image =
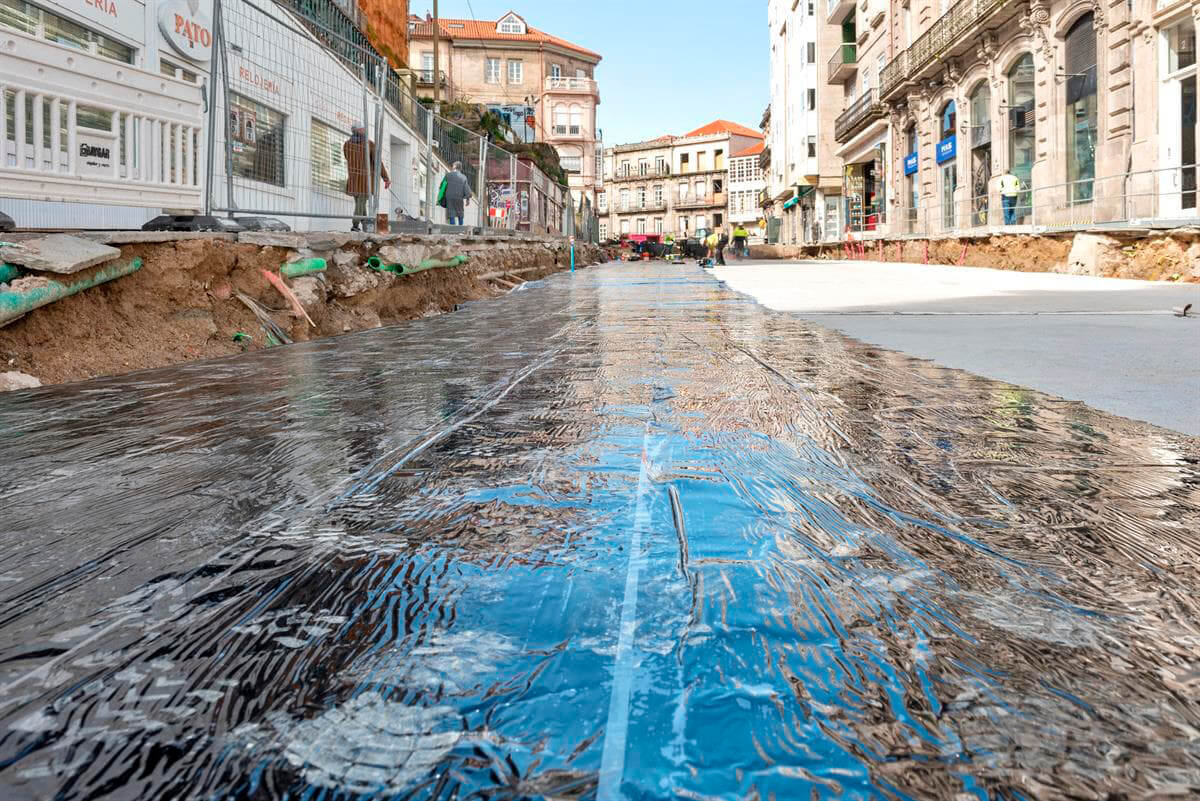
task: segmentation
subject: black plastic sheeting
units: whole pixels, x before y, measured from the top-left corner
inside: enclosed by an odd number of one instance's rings
[[[540,287],[414,324],[254,355],[0,397],[4,491],[0,543],[0,798],[14,799],[877,799],[1191,798],[1200,793],[1200,476],[1197,442],[1051,398],[861,345],[733,294],[696,269],[636,265],[560,275]]]

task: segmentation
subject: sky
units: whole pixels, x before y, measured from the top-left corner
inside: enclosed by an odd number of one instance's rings
[[[602,54],[596,77],[600,93],[599,123],[606,147],[651,139],[667,134],[680,135],[721,117],[756,129],[769,100],[769,44],[766,1],[747,3],[748,12],[730,13],[740,4],[710,0],[609,0],[582,2],[568,0],[438,0],[441,17],[497,20],[511,9],[521,15],[529,25]],[[423,16],[432,9],[429,0],[410,0],[410,12]]]

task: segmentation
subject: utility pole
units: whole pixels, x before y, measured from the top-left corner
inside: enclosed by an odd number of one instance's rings
[[[434,88],[434,114],[440,116],[441,110],[440,57],[440,28],[438,4],[438,0],[432,0],[433,10],[433,71],[432,80]]]

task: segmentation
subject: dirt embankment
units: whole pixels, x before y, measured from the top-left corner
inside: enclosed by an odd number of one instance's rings
[[[122,258],[140,257],[145,264],[138,272],[36,310],[0,330],[0,371],[19,371],[37,377],[44,384],[64,383],[194,360],[214,358],[268,347],[267,336],[253,312],[237,298],[240,292],[263,306],[292,340],[299,342],[384,326],[455,310],[458,304],[500,295],[522,280],[536,280],[569,266],[569,250],[564,243],[522,240],[500,241],[410,236],[386,242],[366,239],[316,240],[332,248],[314,251],[208,239],[121,246]],[[290,312],[289,304],[261,271],[278,271],[287,260],[312,255],[328,259],[328,269],[321,275],[287,280],[316,326]],[[387,256],[385,263],[415,264],[425,259],[447,259],[459,254],[470,256],[467,265],[400,276],[367,268],[366,259],[373,255]],[[577,266],[595,264],[607,259],[599,247],[581,246],[576,249]],[[486,276],[517,270],[497,281]]]
[[[967,238],[871,240],[860,243],[864,260],[983,267],[1014,271],[1045,272],[1157,281],[1176,281],[1200,283],[1200,229],[1177,229],[1169,232],[1147,232],[1117,236],[1087,233],[1028,235],[1001,235]],[[753,249],[755,258],[776,259],[811,258],[843,259],[846,252],[840,243],[820,246],[760,246]]]

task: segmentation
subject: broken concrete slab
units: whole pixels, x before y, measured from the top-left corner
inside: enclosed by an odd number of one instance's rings
[[[14,391],[16,390],[37,388],[42,386],[40,380],[33,376],[17,371],[7,371],[0,374],[0,392]]]
[[[7,262],[19,265],[29,270],[62,274],[71,274],[118,258],[121,254],[120,250],[86,238],[65,234],[52,234],[0,247],[0,258]]]
[[[13,231],[16,227],[13,218],[2,212],[0,212],[0,232],[5,232],[5,233]]]
[[[97,231],[93,232],[81,232],[78,236],[108,245],[133,244],[154,244],[190,240],[224,241],[231,242],[236,241],[236,234],[228,232],[194,232],[172,231]]]

